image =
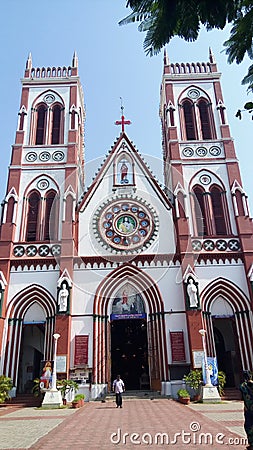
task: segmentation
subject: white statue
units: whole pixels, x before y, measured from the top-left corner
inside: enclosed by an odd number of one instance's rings
[[[69,291],[68,291],[66,283],[63,283],[62,288],[59,292],[58,298],[59,312],[66,312],[67,310],[68,301]]]
[[[197,291],[197,287],[194,283],[192,278],[190,278],[187,287],[187,292],[189,297],[190,307],[193,308],[198,307],[198,300]]]

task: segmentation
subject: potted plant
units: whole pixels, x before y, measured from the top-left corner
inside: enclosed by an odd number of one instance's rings
[[[74,382],[76,381],[65,379],[57,381],[57,387],[61,392],[64,406],[67,402],[66,398],[66,395],[72,390],[76,393],[78,389],[78,383]]]
[[[0,403],[4,403],[6,400],[10,398],[9,391],[11,390],[13,386],[12,379],[3,375],[1,375],[0,378]]]
[[[189,404],[190,402],[190,396],[189,392],[185,389],[179,389],[177,393],[179,402],[183,403],[184,404]]]
[[[224,394],[224,387],[226,383],[226,374],[222,371],[218,371],[218,390],[221,397],[224,396],[225,392]]]
[[[82,406],[84,406],[84,401],[85,397],[84,394],[77,394],[72,401],[72,407],[74,408],[78,408]]]
[[[193,398],[195,401],[199,400],[200,393],[199,390],[200,386],[202,382],[202,371],[197,369],[193,369],[195,370],[191,370],[187,375],[184,375],[183,379],[188,387],[189,386],[193,391]]]

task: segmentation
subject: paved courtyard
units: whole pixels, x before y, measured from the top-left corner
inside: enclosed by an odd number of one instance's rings
[[[89,402],[79,409],[43,410],[32,408],[16,408],[10,405],[0,408],[0,449],[45,449],[50,450],[89,449],[112,449],[153,448],[192,449],[199,450],[209,448],[216,450],[220,450],[224,448],[245,449],[246,445],[245,435],[243,427],[243,405],[241,401],[216,404],[193,404],[186,406],[172,400],[164,399],[124,399],[122,409],[116,409],[114,401],[100,402]]]

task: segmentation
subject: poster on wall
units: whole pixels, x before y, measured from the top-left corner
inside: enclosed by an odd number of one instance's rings
[[[143,301],[139,293],[131,286],[127,284],[123,290],[118,291],[116,296],[113,302],[112,307],[111,320],[128,319],[141,319],[146,318],[145,310]]]
[[[67,370],[67,356],[65,355],[57,355],[56,358],[56,367],[57,373],[65,373]]]
[[[170,331],[170,339],[171,347],[172,359],[172,363],[179,362],[185,362],[186,360],[185,351],[184,340],[184,336],[183,331]]]
[[[194,369],[201,369],[202,367],[202,363],[204,356],[204,352],[201,350],[193,350],[193,365]]]
[[[40,388],[43,390],[51,389],[52,385],[52,381],[53,365],[53,361],[47,360],[42,360],[40,363],[40,374],[41,372],[40,379]]]
[[[79,336],[75,336],[75,346],[74,361],[74,365],[77,366],[83,366],[88,364],[88,340],[89,336],[87,335],[77,335]]]

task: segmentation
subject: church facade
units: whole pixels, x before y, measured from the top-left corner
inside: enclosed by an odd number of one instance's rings
[[[191,368],[202,368],[204,341],[208,356],[217,358],[218,368],[226,373],[228,386],[237,386],[243,370],[253,370],[253,337],[252,294],[253,230],[232,137],[229,130],[218,70],[211,50],[208,63],[170,63],[165,52],[160,97],[160,114],[162,126],[163,180],[158,180],[125,131],[126,122],[122,107],[121,130],[88,188],[85,181],[84,130],[85,114],[83,92],[78,73],[78,60],[75,53],[70,67],[33,67],[31,55],[27,61],[22,87],[15,142],[13,146],[5,199],[2,204],[0,249],[0,373],[11,377],[19,392],[25,392],[34,379],[40,376],[43,363],[54,359],[54,332],[59,334],[56,359],[58,378],[71,378],[90,383],[93,398],[110,389],[113,378],[120,373],[128,389],[151,389],[173,394],[173,388]],[[205,329],[205,340],[199,331]]]

